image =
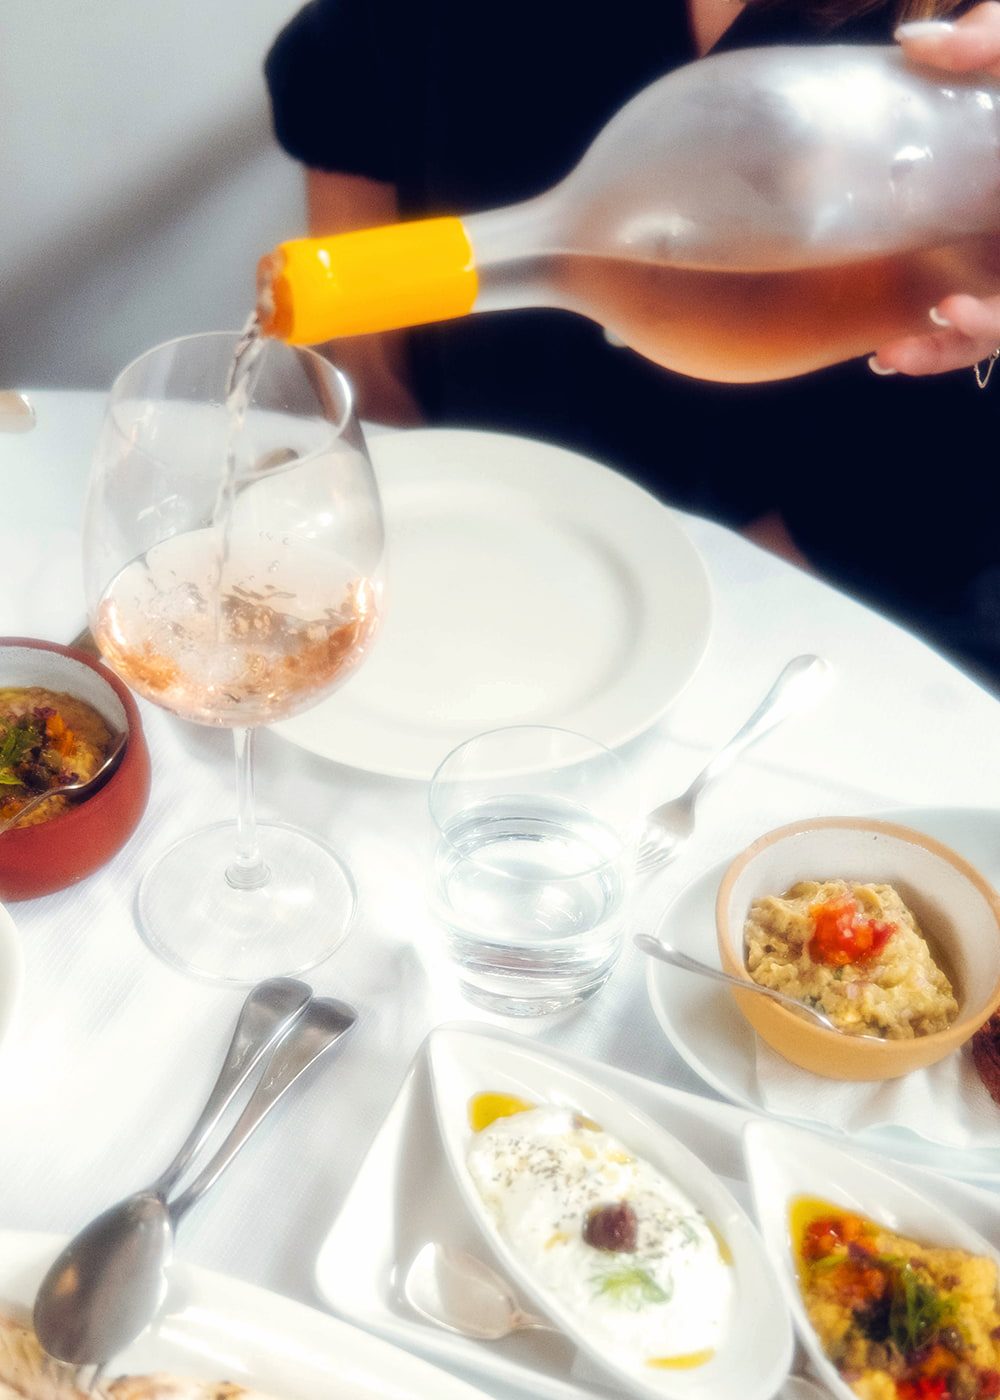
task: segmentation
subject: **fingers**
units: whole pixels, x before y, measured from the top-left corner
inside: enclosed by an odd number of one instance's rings
[[[977,299],[957,294],[943,299],[930,315],[935,328],[928,327],[927,334],[902,338],[882,346],[869,362],[875,373],[934,374],[967,367],[988,358],[1000,344],[1000,298]],[[954,21],[916,21],[900,25],[895,34],[908,58],[947,73],[982,73],[1000,79],[1000,1],[985,0]]]
[[[924,335],[902,338],[880,347],[869,363],[875,373],[900,373],[916,376],[930,375],[968,367],[989,357],[1000,344],[1000,297],[981,300],[965,295],[954,295],[943,299],[931,313],[930,319],[936,328]]]
[[[1000,4],[995,0],[985,0],[954,22],[932,21],[917,21],[899,25],[896,36],[907,56],[916,62],[954,73],[979,72],[1000,78]]]

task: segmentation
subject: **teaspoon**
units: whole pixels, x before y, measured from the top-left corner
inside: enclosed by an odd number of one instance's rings
[[[521,1309],[504,1280],[491,1268],[473,1255],[431,1242],[423,1246],[410,1265],[403,1286],[404,1297],[415,1312],[443,1329],[474,1340],[487,1341],[499,1340],[518,1330],[556,1330],[549,1322]]]
[[[648,955],[675,967],[724,983],[741,991],[764,996],[793,1011],[813,1020],[824,1028],[839,1034],[847,1033],[830,1019],[825,1013],[803,1001],[751,981],[732,976],[675,949],[661,940],[645,934],[636,934],[633,941],[636,947]],[[860,1032],[850,1032],[857,1038],[883,1038]]]
[[[94,773],[85,779],[77,779],[61,786],[36,793],[20,806],[16,812],[5,820],[0,820],[0,835],[17,825],[30,813],[43,803],[55,797],[72,795],[80,797],[91,793],[111,776],[123,756],[128,736],[123,732],[116,735],[105,757]]]
[[[63,1362],[102,1367],[139,1335],[154,1317],[166,1293],[166,1270],[171,1261],[176,1228],[182,1216],[212,1186],[269,1111],[310,1064],[337,1042],[356,1022],[354,1009],[332,999],[315,999],[297,1013],[268,1043],[277,1041],[260,1080],[234,1127],[205,1167],[180,1195],[168,1203],[163,1192],[177,1174],[173,1164],[157,1183],[104,1212],[81,1231],[60,1254],[44,1278],[34,1301],[34,1327],[40,1342],[50,1355]]]
[[[408,1269],[403,1287],[405,1300],[422,1317],[447,1331],[478,1341],[498,1341],[520,1330],[559,1331],[552,1324],[521,1309],[505,1281],[487,1264],[471,1254],[431,1242],[421,1248]],[[777,1400],[823,1400],[827,1393],[804,1378],[793,1376],[786,1380]]]

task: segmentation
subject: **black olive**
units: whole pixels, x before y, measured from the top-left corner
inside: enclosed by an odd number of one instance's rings
[[[637,1218],[634,1210],[626,1201],[595,1208],[590,1212],[584,1225],[583,1236],[586,1243],[597,1249],[609,1252],[634,1252],[637,1240]]]

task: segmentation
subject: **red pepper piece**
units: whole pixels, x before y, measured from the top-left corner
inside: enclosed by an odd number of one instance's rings
[[[892,923],[861,918],[856,899],[849,895],[813,905],[809,911],[814,927],[808,948],[813,961],[836,967],[866,962],[874,958],[881,952],[895,928]]]

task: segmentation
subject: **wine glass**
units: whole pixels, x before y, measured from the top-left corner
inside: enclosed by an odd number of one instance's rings
[[[141,935],[156,953],[179,969],[210,979],[243,984],[316,966],[341,944],[353,917],[357,894],[349,871],[322,839],[286,824],[254,822],[253,751],[256,728],[314,705],[350,676],[372,645],[380,614],[384,534],[379,494],[346,379],[316,353],[244,333],[210,333],[183,338],[147,351],[124,370],[113,386],[91,473],[84,523],[85,579],[90,626],[106,663],[141,696],[185,719],[234,731],[237,776],[237,820],[213,824],[183,838],[161,856],[141,879],[136,907]]]

